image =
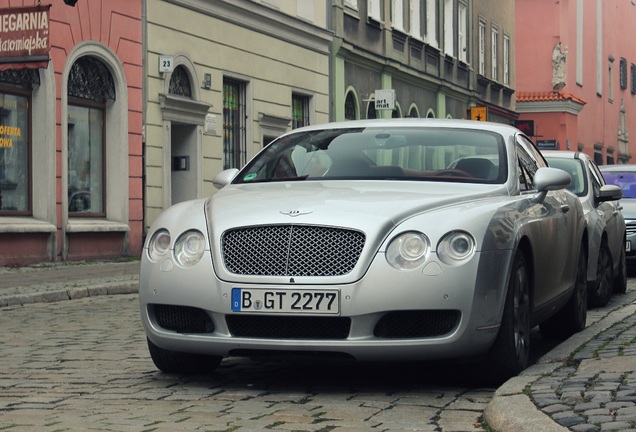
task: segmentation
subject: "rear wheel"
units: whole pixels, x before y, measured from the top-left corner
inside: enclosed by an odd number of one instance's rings
[[[613,291],[616,293],[622,294],[626,292],[627,286],[627,276],[626,255],[625,248],[623,245],[621,255],[619,259],[619,265],[617,273],[614,280]]]
[[[589,290],[588,295],[589,306],[594,307],[598,307],[605,306],[609,301],[612,295],[614,282],[613,269],[613,265],[610,251],[605,240],[603,241],[600,247],[598,256],[596,281],[593,287]]]
[[[498,334],[486,360],[486,365],[491,373],[495,374],[498,379],[504,380],[516,375],[527,367],[530,349],[530,325],[531,319],[530,296],[530,284],[525,257],[519,250],[514,257],[513,266],[508,285],[504,310]]]
[[[567,304],[552,317],[540,325],[540,331],[544,336],[562,339],[566,338],[584,329],[586,324],[588,292],[587,291],[587,257],[585,249],[581,245],[578,261],[578,266],[576,280],[574,290]]]
[[[218,367],[222,360],[222,356],[213,356],[173,351],[160,348],[148,339],[147,340],[148,346],[151,357],[156,367],[160,370],[167,373],[192,374],[198,374],[211,373]]]

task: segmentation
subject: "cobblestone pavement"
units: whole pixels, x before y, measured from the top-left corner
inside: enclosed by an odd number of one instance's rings
[[[603,331],[573,355],[568,363],[554,372],[535,381],[530,388],[530,394],[533,401],[541,410],[559,424],[577,432],[616,431],[636,431],[636,314],[632,314],[623,320]]]
[[[473,366],[450,364],[354,364],[320,360],[269,361],[246,359],[226,359],[213,375],[190,377],[158,373],[149,357],[140,323],[136,291],[138,262],[12,269],[0,269],[0,431],[54,431],[77,430],[122,431],[204,430],[209,431],[434,431],[439,432],[490,431],[492,427],[483,423],[484,414],[497,393],[514,386],[527,402],[527,406],[513,401],[502,411],[514,417],[526,428],[498,428],[499,432],[524,431],[592,431],[635,430],[636,308],[636,279],[630,279],[627,294],[614,296],[606,307],[588,311],[588,328],[559,346],[548,346],[536,333],[533,340],[534,372],[514,378],[499,389],[492,388]],[[540,425],[527,412],[539,412],[543,417]]]
[[[243,359],[226,359],[214,375],[189,377],[159,373],[149,358],[138,314],[137,295],[130,294],[1,308],[0,317],[0,431],[54,431],[77,430],[122,431],[167,431],[172,430],[239,431],[484,431],[480,424],[482,411],[495,389],[463,386],[467,375],[455,377],[454,367],[440,371],[414,365],[360,365],[315,361],[284,362]]]

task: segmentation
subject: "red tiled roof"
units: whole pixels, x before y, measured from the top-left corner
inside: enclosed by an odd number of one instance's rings
[[[560,101],[564,101],[568,100],[584,105],[588,102],[571,94],[558,90],[559,91],[537,92],[517,92],[516,97],[516,102],[541,102]]]

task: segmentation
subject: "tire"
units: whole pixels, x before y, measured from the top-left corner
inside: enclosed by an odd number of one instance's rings
[[[149,351],[154,364],[160,370],[167,373],[190,374],[203,374],[213,372],[220,364],[222,360],[222,356],[213,356],[189,353],[178,352],[164,349],[159,347],[147,339]]]
[[[587,287],[587,257],[585,249],[582,245],[581,250],[579,254],[575,286],[571,296],[567,304],[553,316],[546,321],[540,324],[540,331],[544,337],[551,338],[565,339],[574,334],[584,329],[586,325],[588,292]]]
[[[605,240],[603,241],[599,249],[597,267],[597,273],[595,283],[588,291],[588,302],[590,307],[601,307],[606,305],[609,301],[613,293],[614,278],[613,271],[613,265],[610,251]]]
[[[614,282],[613,289],[614,293],[623,294],[627,291],[627,275],[626,254],[625,249],[626,248],[622,247],[622,251],[619,260],[619,265],[617,273],[615,277]]]
[[[508,284],[503,314],[497,337],[487,356],[485,365],[489,373],[494,375],[497,380],[502,381],[517,375],[528,366],[530,347],[530,325],[531,319],[530,282],[525,257],[522,252],[517,251],[513,261],[513,265]]]

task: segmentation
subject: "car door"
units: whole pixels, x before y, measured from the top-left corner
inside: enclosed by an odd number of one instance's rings
[[[574,241],[576,225],[572,215],[577,197],[565,189],[548,192],[544,200],[532,203],[532,209],[535,219],[530,222],[533,226],[528,231],[534,254],[534,284],[535,290],[534,303],[535,309],[550,303],[556,297],[575,284],[577,258],[572,256],[572,250],[578,253],[579,248]],[[517,140],[517,157],[519,161],[520,170],[527,176],[533,176],[537,169],[548,165],[531,141],[521,134]],[[521,177],[520,183],[528,182]],[[532,194],[537,192],[533,190],[528,191]],[[525,186],[521,184],[521,191]]]
[[[600,218],[604,222],[608,239],[608,243],[612,256],[614,264],[621,253],[624,246],[624,224],[620,219],[619,201],[606,201],[597,203],[596,200],[593,205]],[[603,176],[598,167],[591,159],[587,161],[592,184],[594,197],[598,196],[600,190],[606,183]]]

